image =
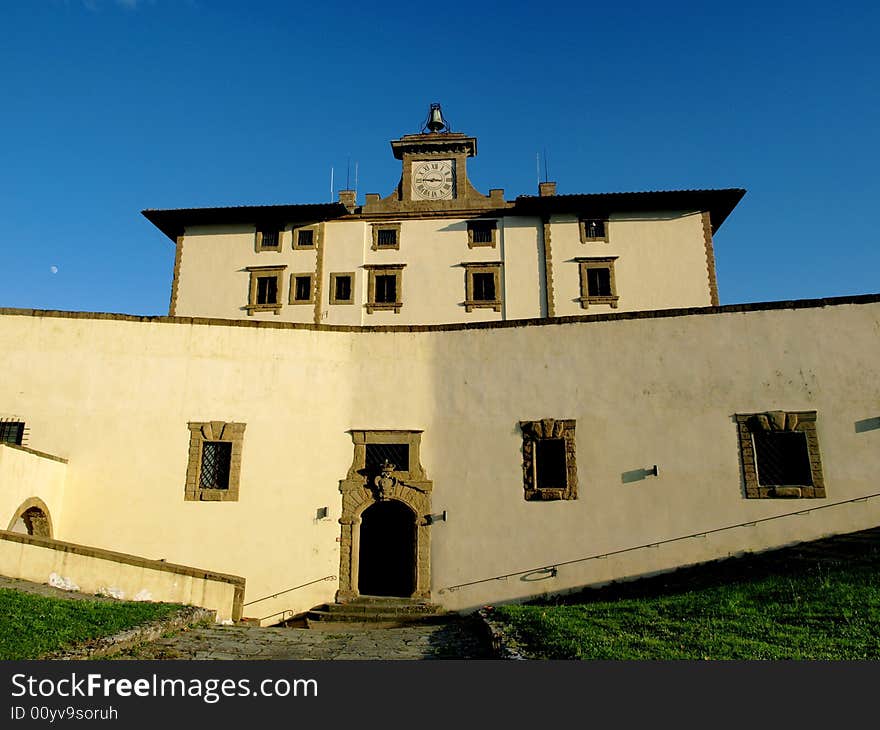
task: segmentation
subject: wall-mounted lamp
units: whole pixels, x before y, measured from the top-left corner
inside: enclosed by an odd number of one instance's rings
[[[324,506],[326,507],[321,507],[316,510],[316,520],[319,520],[328,518],[328,507]]]
[[[447,510],[443,510],[442,513],[435,514],[431,514],[427,515],[427,523],[430,525],[440,521],[447,522]]]
[[[659,476],[659,468],[655,463],[651,468],[645,469],[646,476]]]

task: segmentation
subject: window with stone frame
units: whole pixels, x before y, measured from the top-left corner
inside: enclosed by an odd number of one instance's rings
[[[617,308],[619,298],[617,291],[614,265],[617,257],[592,257],[588,258],[574,258],[579,265],[580,283],[580,295],[578,299],[583,309],[587,309],[590,305],[605,304],[613,308]]]
[[[580,239],[582,243],[602,241],[603,242],[608,242],[608,222],[606,218],[583,218],[579,220]]]
[[[190,422],[188,426],[190,433],[189,455],[185,491],[185,501],[238,501],[239,492],[243,437],[246,424],[214,421],[212,422]]]
[[[501,262],[482,262],[478,263],[462,263],[466,270],[465,293],[465,308],[468,313],[477,308],[491,308],[500,313],[502,305],[502,297]]]
[[[304,226],[294,226],[292,230],[292,248],[295,250],[315,250],[320,243],[321,229],[319,224]]]
[[[354,273],[334,273],[330,273],[330,304],[354,304]]]
[[[747,498],[824,498],[826,494],[816,427],[817,411],[769,411],[761,413],[736,414],[741,463]]]
[[[249,315],[262,311],[270,311],[276,314],[280,312],[282,305],[281,295],[284,271],[287,266],[261,266],[245,268],[250,274],[248,303],[246,309]]]
[[[314,273],[296,273],[291,275],[289,304],[309,304],[314,303],[315,299]]]
[[[490,220],[479,219],[477,220],[467,221],[468,243],[469,248],[480,247],[482,246],[495,247],[497,240],[497,220]]]
[[[258,228],[256,232],[255,245],[256,251],[281,251],[281,232],[280,227],[272,226]]]
[[[575,420],[547,418],[535,421],[521,421],[523,466],[524,496],[527,501],[572,500],[577,499],[577,476],[575,430]]]
[[[375,311],[387,310],[399,313],[402,306],[402,273],[405,265],[400,264],[392,265],[366,265],[369,274],[368,285],[368,296],[366,305],[367,313],[371,314]]]
[[[400,247],[401,223],[377,223],[372,225],[372,244],[371,249],[375,251],[380,250],[398,250]]]

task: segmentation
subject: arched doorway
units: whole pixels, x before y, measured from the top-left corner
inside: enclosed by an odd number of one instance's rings
[[[414,512],[402,502],[395,500],[375,502],[362,513],[360,526],[358,590],[361,595],[410,597],[416,590],[416,521]]]

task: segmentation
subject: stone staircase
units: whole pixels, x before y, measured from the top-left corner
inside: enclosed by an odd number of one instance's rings
[[[362,596],[347,603],[324,604],[309,611],[305,617],[305,623],[308,628],[324,629],[332,627],[337,628],[339,624],[353,625],[359,624],[377,628],[385,628],[441,622],[448,619],[450,613],[436,605],[418,599],[375,596]]]

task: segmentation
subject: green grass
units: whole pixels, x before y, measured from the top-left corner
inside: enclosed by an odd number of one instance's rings
[[[853,660],[880,659],[880,540],[872,545],[862,543],[847,545],[826,541],[827,553],[818,542],[807,548],[792,548],[772,554],[752,556],[627,584],[615,585],[561,601],[495,607],[493,613],[514,647],[530,658],[640,660],[706,659],[755,660]]]
[[[180,605],[133,602],[61,599],[51,598],[0,588],[0,660],[36,659],[49,652],[70,648],[78,643],[118,632],[168,615],[182,608]]]

